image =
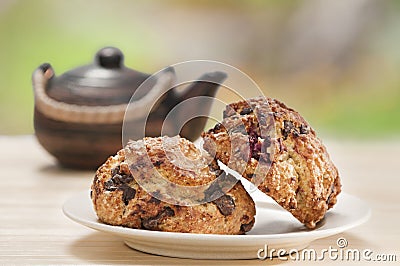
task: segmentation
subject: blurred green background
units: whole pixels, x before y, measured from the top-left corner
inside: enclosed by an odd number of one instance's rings
[[[32,1],[0,0],[0,134],[33,134],[33,94],[31,84],[31,75],[34,69],[44,62],[50,62],[58,75],[76,66],[91,62],[96,51],[104,46],[116,46],[125,53],[125,65],[141,71],[151,73],[171,64],[193,59],[210,59],[224,62],[237,67],[252,77],[260,86],[266,95],[280,99],[303,114],[315,128],[325,135],[338,137],[369,138],[396,137],[400,135],[400,0],[362,0],[338,1],[333,0],[283,1],[264,1],[260,0],[242,1],[116,1],[38,0]]]

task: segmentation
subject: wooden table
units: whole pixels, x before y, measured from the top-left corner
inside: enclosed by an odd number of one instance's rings
[[[0,136],[0,255],[0,264],[41,264],[153,264],[186,265],[195,264],[208,265],[212,264],[247,265],[253,264],[266,265],[296,262],[275,260],[215,261],[181,259],[157,256],[143,253],[129,248],[121,240],[106,234],[86,228],[67,219],[62,212],[62,204],[73,195],[89,188],[94,174],[94,171],[73,171],[58,167],[53,158],[44,151],[33,136]],[[400,138],[390,141],[326,141],[328,148],[341,173],[344,191],[357,196],[368,202],[372,209],[372,217],[368,222],[361,226],[338,235],[315,241],[308,247],[320,250],[335,245],[338,237],[345,237],[352,249],[370,249],[377,253],[393,254],[397,255],[397,264],[400,260],[400,177],[399,173],[400,161]],[[307,262],[307,264],[339,264],[328,259],[323,261]],[[366,265],[364,261],[358,264]],[[350,262],[339,262],[345,264]]]

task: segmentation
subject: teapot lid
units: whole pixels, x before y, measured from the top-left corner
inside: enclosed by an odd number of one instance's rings
[[[46,90],[48,95],[56,100],[71,104],[86,105],[111,105],[115,104],[128,103],[134,92],[150,75],[133,70],[124,66],[124,57],[122,52],[118,48],[112,47],[104,47],[97,52],[94,58],[94,63],[78,67],[67,72],[58,77],[54,77],[49,80]]]

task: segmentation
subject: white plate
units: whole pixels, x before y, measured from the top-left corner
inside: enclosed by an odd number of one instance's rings
[[[140,251],[159,255],[184,258],[203,259],[242,259],[257,258],[257,251],[268,245],[269,252],[272,248],[277,250],[304,249],[314,240],[333,235],[357,226],[368,220],[370,213],[370,208],[358,198],[342,192],[335,207],[327,213],[325,217],[314,230],[308,230],[288,213],[261,193],[257,191],[251,195],[256,201],[257,211],[255,227],[245,235],[219,235],[161,232],[106,225],[98,221],[89,196],[89,192],[83,192],[66,201],[63,207],[64,214],[74,221],[91,228],[119,236],[130,247]]]

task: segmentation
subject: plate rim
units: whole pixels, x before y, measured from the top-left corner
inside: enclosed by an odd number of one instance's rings
[[[119,226],[115,226],[102,223],[98,220],[95,222],[83,217],[76,216],[74,213],[69,210],[69,205],[78,198],[85,198],[86,201],[90,200],[88,191],[82,191],[72,196],[63,203],[62,210],[63,212],[68,218],[77,223],[98,231],[115,234],[125,239],[129,239],[135,237],[150,237],[160,239],[176,239],[185,240],[208,241],[218,242],[235,241],[249,242],[262,240],[266,241],[277,240],[292,240],[298,238],[304,240],[310,239],[314,240],[337,234],[348,230],[364,223],[370,218],[372,212],[370,207],[363,201],[357,197],[344,192],[341,193],[341,197],[348,197],[357,202],[365,207],[365,214],[362,216],[347,224],[325,229],[306,231],[284,233],[272,234],[250,235],[231,235],[209,234],[184,233],[176,232],[150,231],[152,230],[137,229]]]

